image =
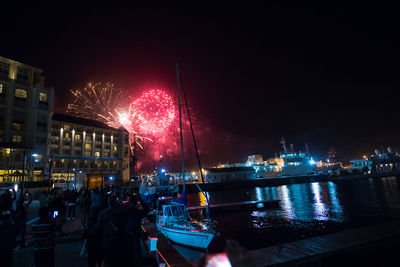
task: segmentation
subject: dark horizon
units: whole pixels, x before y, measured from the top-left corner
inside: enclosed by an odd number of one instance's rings
[[[282,136],[298,150],[304,150],[304,142],[308,143],[310,150],[319,159],[324,159],[330,147],[334,147],[340,157],[346,160],[372,154],[374,149],[389,146],[400,149],[397,97],[400,52],[396,35],[399,22],[393,10],[356,6],[344,8],[317,7],[307,8],[279,8],[237,9],[233,8],[215,9],[90,9],[84,10],[54,9],[20,10],[4,14],[4,21],[12,21],[9,27],[4,29],[0,55],[43,69],[47,86],[56,88],[55,112],[64,112],[70,98],[69,89],[81,88],[89,81],[110,81],[127,91],[137,95],[147,84],[175,90],[176,84],[175,61],[181,61],[184,82],[189,99],[211,131],[211,135],[199,136],[199,146],[203,149],[202,158],[205,165],[227,162],[244,162],[250,154],[261,154],[266,158],[281,150],[278,142]]]

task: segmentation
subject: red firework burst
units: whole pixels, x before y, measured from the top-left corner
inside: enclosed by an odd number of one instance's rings
[[[137,99],[132,102],[129,107],[129,113],[130,121],[134,124],[135,128],[144,133],[155,136],[159,135],[167,130],[173,122],[176,116],[176,108],[173,101],[172,97],[164,91],[156,89],[152,89],[144,93]]]

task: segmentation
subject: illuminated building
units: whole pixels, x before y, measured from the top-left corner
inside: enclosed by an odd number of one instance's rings
[[[24,158],[25,160],[25,181],[35,180],[36,181],[44,179],[48,176],[48,160],[47,155],[48,150],[49,128],[50,117],[53,107],[54,89],[49,89],[44,87],[44,78],[41,74],[42,70],[4,57],[0,57],[0,182],[10,182],[21,181],[24,171]]]
[[[52,117],[51,125],[50,150],[50,156],[52,163],[51,168],[52,176],[55,181],[62,179],[68,181],[74,181],[77,176],[76,183],[77,187],[84,185],[92,188],[104,185],[108,183],[129,182],[129,134],[124,128],[116,129],[108,126],[101,122],[68,115],[55,113]]]

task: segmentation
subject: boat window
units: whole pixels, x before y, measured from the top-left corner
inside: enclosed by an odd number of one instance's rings
[[[164,211],[164,215],[168,216],[172,216],[172,213],[170,207],[166,207]]]
[[[181,204],[180,206],[177,206],[180,214],[181,215],[185,214],[184,213],[184,208]]]
[[[182,214],[180,207],[181,206],[175,206],[171,207],[172,209],[173,216],[181,216]]]

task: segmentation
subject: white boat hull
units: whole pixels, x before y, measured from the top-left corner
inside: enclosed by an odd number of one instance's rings
[[[172,227],[168,227],[162,226],[159,223],[157,226],[160,232],[169,239],[176,243],[188,246],[206,249],[209,245],[214,237],[213,233],[202,232],[198,232],[187,230],[180,229]]]

